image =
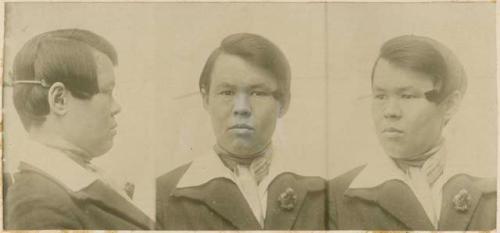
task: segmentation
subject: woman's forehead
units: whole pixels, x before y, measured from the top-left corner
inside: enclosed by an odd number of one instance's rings
[[[100,52],[94,49],[93,54],[95,59],[96,67],[97,80],[98,82],[99,90],[109,90],[114,88],[115,84],[114,66],[110,58],[103,53]]]
[[[256,66],[237,56],[225,54],[221,54],[217,59],[214,65],[214,68],[211,77],[211,85],[215,86],[233,86],[256,87],[260,86],[277,87],[277,81],[273,74],[266,70]]]
[[[420,88],[433,88],[434,86],[433,78],[429,75],[421,72],[418,72],[392,64],[382,59],[377,63],[375,69],[373,79],[373,85],[372,85],[374,89],[397,89]]]

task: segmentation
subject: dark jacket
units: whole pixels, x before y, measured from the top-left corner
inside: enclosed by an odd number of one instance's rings
[[[325,181],[318,177],[305,177],[290,173],[283,173],[276,177],[269,186],[266,217],[263,229],[258,223],[244,197],[235,183],[227,179],[221,178],[216,178],[200,186],[181,188],[176,188],[177,184],[190,165],[189,164],[180,167],[162,176],[157,179],[157,222],[162,230],[258,230],[262,229],[269,230],[321,230],[326,228],[326,222]],[[280,202],[280,195],[291,187],[296,198],[284,198],[286,203]],[[292,208],[288,209],[282,206],[293,202]]]
[[[409,186],[399,180],[391,180],[372,188],[362,188],[350,189],[349,186],[365,167],[359,167],[330,181],[328,185],[329,211],[329,228],[333,230],[423,230],[430,231],[434,230],[449,231],[492,230],[496,228],[496,179],[478,178],[463,174],[453,176],[443,187],[442,207],[437,229],[432,224]],[[461,191],[466,194],[462,195],[471,199],[455,200]],[[456,206],[467,206],[462,210]]]
[[[20,171],[14,175],[15,181],[9,188],[4,212],[5,226],[7,230],[33,230],[56,229],[84,229],[91,230],[95,229],[118,230],[146,230],[154,228],[154,222],[136,207],[100,180],[95,181],[87,187],[77,192],[71,191],[52,177],[40,170],[24,163],[20,167]]]

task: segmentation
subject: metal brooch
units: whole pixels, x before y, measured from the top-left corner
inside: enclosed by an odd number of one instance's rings
[[[293,210],[296,204],[297,196],[292,188],[288,187],[284,192],[280,194],[279,199],[280,208],[287,211]]]
[[[454,207],[457,211],[461,212],[465,212],[469,209],[470,205],[471,197],[469,193],[466,189],[462,189],[454,196],[453,201]]]

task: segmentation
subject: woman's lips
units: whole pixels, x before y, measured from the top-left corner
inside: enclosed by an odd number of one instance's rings
[[[390,128],[385,128],[381,133],[387,137],[391,138],[398,137],[402,136],[404,133],[404,131],[393,127],[388,127]]]
[[[254,128],[247,124],[237,124],[232,126],[227,130],[232,131],[238,134],[248,134],[255,130]]]

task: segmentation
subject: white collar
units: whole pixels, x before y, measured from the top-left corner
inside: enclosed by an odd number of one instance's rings
[[[194,159],[189,167],[178,183],[176,188],[181,188],[199,186],[217,178],[225,178],[236,183],[234,180],[231,170],[224,165],[222,161],[214,151],[210,149],[210,151],[201,156]],[[291,172],[291,170],[287,169],[283,165],[281,156],[273,149],[273,156],[269,170],[269,173],[261,185],[267,186],[279,175],[285,172]]]
[[[22,154],[21,161],[26,163],[46,173],[68,188],[72,191],[75,192],[79,191],[88,186],[98,179],[98,175],[87,170],[80,166],[61,151],[45,145],[31,139],[25,146],[26,150],[26,153]]]
[[[374,162],[368,163],[364,169],[360,173],[353,181],[348,188],[372,188],[391,180],[399,180],[406,183],[407,181],[405,174],[400,170],[392,159],[388,155],[382,154],[377,154]],[[445,156],[446,160],[443,173],[439,179],[442,179],[443,183],[445,183],[454,176],[458,174],[474,174],[477,172],[462,165],[464,164],[450,159],[446,154],[446,145],[443,145],[441,149],[436,153],[442,153],[441,156]]]

